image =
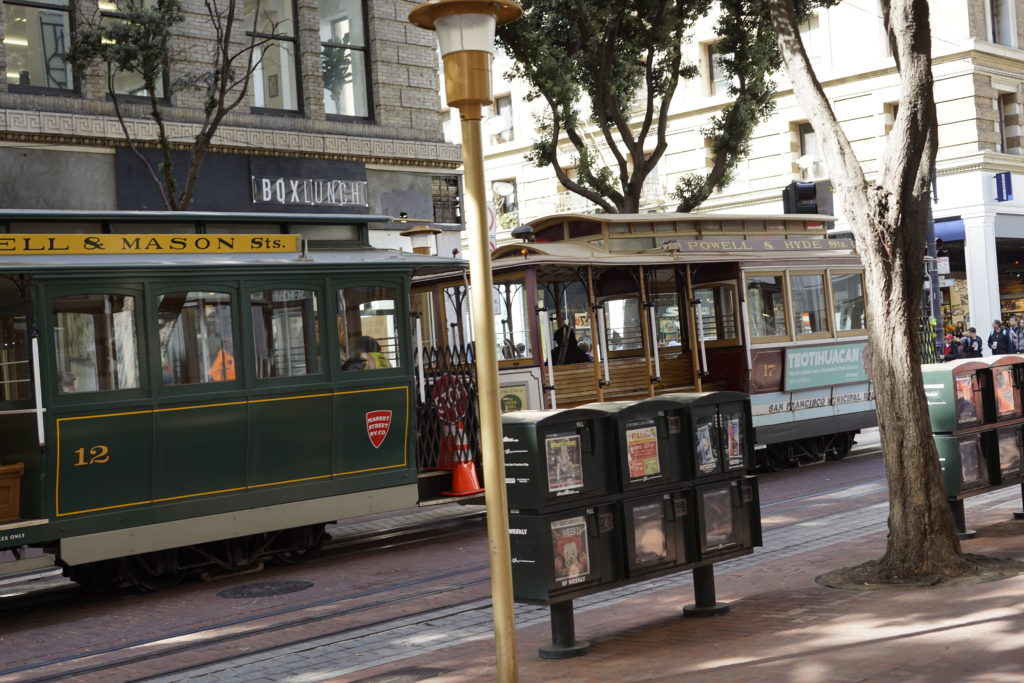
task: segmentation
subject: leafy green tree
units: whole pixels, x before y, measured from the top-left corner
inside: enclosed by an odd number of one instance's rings
[[[708,140],[714,164],[707,173],[685,176],[675,188],[680,211],[689,211],[701,204],[714,190],[726,185],[736,164],[748,151],[751,132],[774,109],[772,73],[780,64],[775,38],[761,2],[745,0],[525,0],[523,18],[499,29],[497,42],[515,60],[510,74],[529,83],[528,100],[542,99],[548,106],[529,159],[539,167],[551,165],[561,185],[600,206],[606,212],[638,212],[644,183],[667,149],[666,135],[670,106],[681,79],[697,79],[701,69],[685,60],[683,51],[693,25],[717,8],[719,12],[714,50],[720,65],[729,80],[730,103],[701,131]],[[563,135],[570,145],[575,178],[571,178],[557,158]],[[610,153],[611,162],[603,163],[602,146]],[[595,143],[592,130],[603,145]]]
[[[118,0],[119,19],[102,21],[98,15],[85,22],[73,37],[65,58],[74,68],[80,79],[97,70],[102,71],[115,113],[127,143],[157,187],[166,208],[170,210],[186,210],[191,203],[203,161],[224,118],[247,99],[250,80],[260,61],[261,49],[270,39],[244,34],[241,0],[206,0],[204,5],[213,38],[208,57],[196,60],[175,47],[175,32],[186,18],[180,0]],[[141,146],[152,141],[139,139],[133,134],[125,108],[126,101],[137,101],[116,90],[118,74],[133,74],[142,82],[141,95],[157,130],[156,143],[162,159],[155,167],[141,152]],[[197,131],[189,143],[173,140],[168,133],[168,107],[172,106],[176,96],[192,91],[200,93],[203,104]],[[258,24],[264,34],[273,33],[276,26],[262,15],[260,1],[256,0],[251,9],[253,30]],[[172,152],[187,151],[187,167],[183,175],[176,170]],[[164,95],[165,72],[177,74]]]

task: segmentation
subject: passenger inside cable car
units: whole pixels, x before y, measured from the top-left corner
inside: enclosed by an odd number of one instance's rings
[[[566,325],[562,325],[554,334],[554,339],[555,345],[552,351],[552,360],[554,365],[560,365],[591,362],[591,360],[579,347],[579,343],[576,339],[574,330]]]

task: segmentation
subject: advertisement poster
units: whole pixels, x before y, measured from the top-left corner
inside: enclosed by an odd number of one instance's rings
[[[785,349],[785,362],[784,389],[788,391],[829,386],[838,384],[866,382],[868,378],[865,368],[865,352],[866,342],[854,342],[815,347],[793,347]]]
[[[726,418],[727,446],[727,463],[729,469],[736,469],[743,468],[744,464],[744,448],[742,428],[742,418],[734,414]]]
[[[656,426],[651,421],[642,426],[631,428],[628,424],[625,433],[626,439],[628,471],[630,479],[638,479],[660,475],[660,462],[658,452],[658,443]]]
[[[961,461],[963,488],[975,487],[986,483],[986,478],[982,471],[982,463],[978,440],[974,439],[959,442],[959,450]]]
[[[977,421],[978,417],[974,400],[972,375],[966,375],[954,378],[954,384],[958,422],[963,423],[968,422]]]
[[[1015,400],[1015,393],[1011,373],[1011,368],[993,369],[994,380],[994,390],[997,414],[1001,417],[1013,415],[1017,413],[1017,406]]]
[[[518,384],[516,385],[502,385],[499,392],[501,412],[506,413],[518,411],[524,409],[527,404],[527,384]]]
[[[1009,433],[1000,433],[999,438],[999,447],[1000,469],[1003,477],[1014,476],[1020,473],[1021,465],[1021,450],[1016,430]]]
[[[695,453],[698,469],[703,473],[715,472],[718,468],[718,460],[712,440],[713,418],[707,418],[702,425],[698,422],[696,436]]]
[[[634,551],[634,564],[639,566],[658,562],[668,557],[668,552],[663,521],[663,505],[659,500],[648,504],[636,505],[633,509]]]
[[[732,514],[731,494],[729,489],[725,488],[705,492],[701,497],[704,519],[705,548],[719,548],[735,543],[735,532]]]
[[[583,476],[581,442],[581,437],[575,433],[563,435],[555,435],[545,439],[545,449],[547,464],[549,493],[583,488]]]
[[[586,519],[582,516],[551,522],[551,535],[553,547],[554,574],[556,580],[561,582],[573,578],[586,576],[590,572],[587,528]]]
[[[579,332],[581,330],[589,330],[590,326],[590,315],[587,313],[575,313],[573,317],[574,328]]]

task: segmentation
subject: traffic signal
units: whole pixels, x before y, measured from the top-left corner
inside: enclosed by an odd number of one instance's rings
[[[818,188],[817,183],[810,181],[793,181],[783,189],[784,214],[812,214],[819,213],[817,194]]]

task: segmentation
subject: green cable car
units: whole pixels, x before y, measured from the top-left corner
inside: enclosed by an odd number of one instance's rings
[[[287,561],[317,545],[327,521],[415,505],[418,498],[415,446],[415,348],[408,306],[412,275],[454,269],[452,259],[370,248],[367,224],[387,217],[259,214],[8,212],[0,219],[0,331],[0,549],[28,558],[27,547],[42,547],[64,565],[72,578],[88,583],[128,580],[149,589],[201,568],[236,569],[268,559]],[[308,243],[300,237],[304,228],[330,241]],[[9,573],[18,562],[0,564]]]

